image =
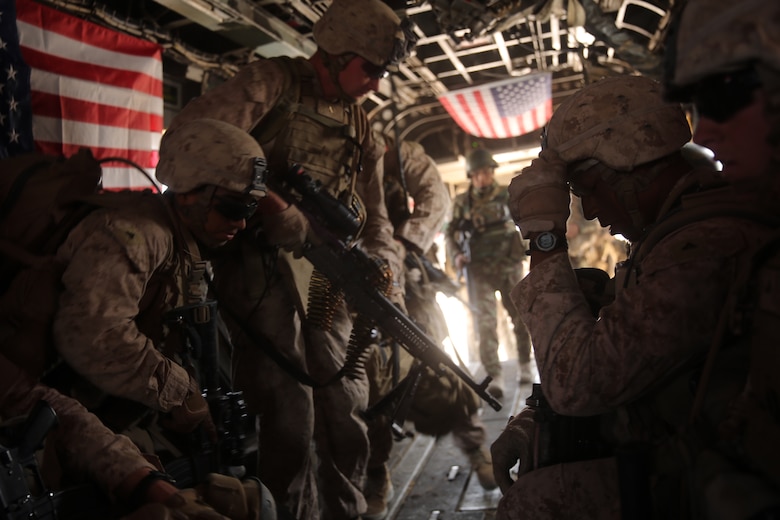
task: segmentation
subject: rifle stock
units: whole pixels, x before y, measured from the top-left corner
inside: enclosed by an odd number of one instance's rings
[[[303,255],[335,285],[343,289],[347,299],[355,310],[371,320],[386,333],[396,339],[404,349],[438,374],[442,374],[444,367],[448,368],[495,410],[501,410],[501,405],[486,389],[492,379],[488,375],[482,383],[477,383],[438,346],[419,326],[372,284],[377,266],[371,257],[358,247],[352,247],[329,231],[330,209],[344,205],[323,190],[319,184],[308,177],[300,167],[295,166],[288,171],[286,185],[297,191],[297,196],[285,190],[280,194],[300,208],[309,219],[319,240],[307,242],[302,249]],[[356,219],[353,227],[344,224],[344,211],[340,209],[334,211],[339,230],[351,229],[346,235],[354,236],[362,224]],[[315,203],[315,201],[329,199],[328,203]]]

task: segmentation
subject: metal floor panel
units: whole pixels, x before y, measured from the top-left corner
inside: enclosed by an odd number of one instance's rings
[[[395,443],[390,461],[391,475],[396,494],[388,507],[389,512],[386,520],[494,520],[495,511],[501,496],[500,490],[486,491],[480,486],[465,455],[453,443],[452,434],[436,440],[432,437],[419,434],[412,438]],[[504,361],[504,387],[506,393],[502,410],[497,412],[488,407],[483,408],[482,420],[487,427],[488,447],[503,429],[511,415],[515,415],[525,404],[525,400],[531,391],[530,383],[517,384],[517,360]]]

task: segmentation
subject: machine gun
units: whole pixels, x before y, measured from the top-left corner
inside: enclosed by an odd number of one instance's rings
[[[175,480],[180,488],[190,487],[205,481],[208,473],[219,473],[240,478],[247,472],[244,466],[246,436],[249,418],[241,392],[226,390],[227,385],[222,383],[219,369],[217,313],[217,301],[211,300],[205,302],[179,307],[169,312],[166,317],[167,323],[180,327],[183,332],[187,346],[187,355],[191,357],[198,370],[198,377],[205,400],[208,404],[217,437],[217,443],[201,425],[190,437],[190,455],[165,463],[165,469]]]
[[[347,299],[355,310],[375,323],[383,332],[397,340],[404,349],[417,359],[441,376],[445,366],[462,380],[495,410],[501,410],[501,404],[486,389],[492,379],[488,375],[482,383],[477,383],[447,355],[437,345],[417,324],[375,287],[373,282],[377,277],[378,262],[358,247],[351,247],[347,244],[356,236],[363,224],[345,205],[326,191],[319,182],[312,180],[300,166],[293,166],[285,176],[279,193],[298,206],[308,218],[318,240],[312,240],[303,245],[302,254],[337,287],[343,289]],[[346,239],[335,236],[334,228]]]
[[[43,480],[35,453],[43,446],[43,442],[48,433],[57,425],[57,418],[53,409],[44,401],[40,401],[33,410],[20,430],[11,435],[9,447],[0,444],[0,518],[12,520],[32,519],[51,520],[62,518],[77,518],[85,520],[101,520],[109,517],[110,506],[106,497],[99,493],[96,487],[89,485],[71,487],[56,491],[48,490]]]

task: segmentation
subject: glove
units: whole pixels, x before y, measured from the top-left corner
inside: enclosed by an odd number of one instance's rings
[[[527,407],[517,416],[511,419],[507,426],[491,446],[491,453],[493,464],[494,477],[501,490],[505,495],[514,482],[510,475],[511,469],[519,462],[518,476],[523,475],[531,469],[533,464],[532,449],[535,425],[533,418],[534,411]]]
[[[270,509],[275,509],[275,503],[267,489],[256,478],[249,478],[243,481],[233,477],[215,473],[211,473],[203,490],[203,498],[217,511],[233,520],[258,520],[264,518],[262,512]]]
[[[231,520],[216,512],[208,506],[204,505],[202,509],[198,511],[186,512],[179,510],[169,508],[162,504],[154,503],[150,503],[141,507],[129,515],[121,517],[121,520]]]
[[[527,238],[530,233],[557,230],[564,231],[569,214],[570,195],[566,179],[567,165],[554,150],[548,149],[541,152],[532,164],[512,179],[508,189],[509,195],[509,209],[516,224],[520,229],[523,236]]]
[[[190,376],[188,392],[186,397],[182,404],[171,409],[170,413],[161,418],[161,423],[165,428],[178,433],[191,433],[198,426],[202,424],[206,427],[207,431],[214,430],[214,435],[216,435],[216,431],[211,420],[208,404],[201,394],[199,386],[196,380]]]
[[[171,511],[171,518],[175,520],[224,520],[225,518],[206,503],[202,499],[195,489],[184,489],[171,497],[164,505]]]
[[[310,223],[304,214],[294,205],[290,205],[280,212],[267,214],[263,215],[263,232],[268,242],[273,245],[279,246],[290,252],[298,252],[307,240],[310,229]]]

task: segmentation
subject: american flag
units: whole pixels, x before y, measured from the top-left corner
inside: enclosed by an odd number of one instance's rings
[[[484,138],[505,138],[523,135],[543,127],[552,115],[552,75],[548,72],[542,72],[451,92],[438,98],[450,115],[464,131],[473,136]]]
[[[30,103],[30,68],[24,61],[21,54],[15,16],[15,5],[13,0],[0,0],[0,159],[33,151],[31,108]]]
[[[32,126],[36,149],[45,153],[70,156],[82,147],[89,147],[96,158],[121,157],[132,160],[151,173],[157,164],[159,144],[163,126],[162,65],[160,46],[80,19],[29,0],[16,0],[18,29],[22,55],[31,68]],[[140,188],[149,186],[149,181],[139,172],[130,166],[120,163],[105,163],[103,167],[105,188]]]

